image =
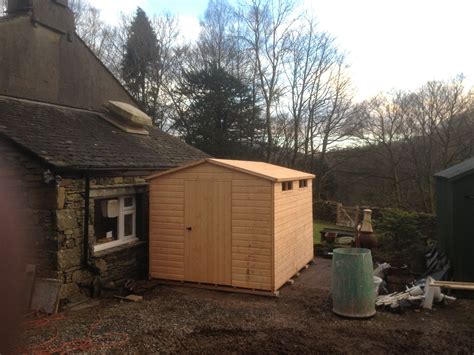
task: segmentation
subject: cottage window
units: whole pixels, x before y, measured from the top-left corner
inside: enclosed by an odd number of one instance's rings
[[[288,182],[283,182],[282,185],[282,191],[286,191],[294,189],[293,188],[293,182],[291,181],[286,181]]]
[[[121,197],[102,199],[94,199],[94,228],[96,240],[94,248],[94,251],[98,251],[124,244],[137,239],[136,236],[136,200],[135,196],[125,196]]]
[[[299,188],[306,188],[307,186],[307,180],[299,180]]]

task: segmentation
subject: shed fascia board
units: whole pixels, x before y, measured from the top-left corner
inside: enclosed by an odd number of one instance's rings
[[[452,166],[442,171],[435,174],[434,177],[440,179],[445,179],[450,181],[454,181],[462,178],[473,173],[474,173],[474,158],[470,158],[458,164]]]
[[[201,159],[182,166],[177,167],[164,171],[153,174],[147,177],[145,177],[145,180],[152,180],[159,177],[177,172],[191,167],[199,165],[207,161],[207,159]]]
[[[276,165],[268,164],[276,168],[294,171],[295,174],[291,176],[280,178],[282,177],[273,176],[269,174],[265,174],[251,169],[251,167],[247,168],[241,166],[241,164],[237,165],[233,164],[231,160],[225,160],[209,158],[204,158],[206,159],[199,160],[183,166],[168,170],[164,172],[157,173],[147,177],[146,180],[150,180],[170,174],[174,173],[178,171],[192,167],[207,162],[219,166],[234,170],[268,180],[275,182],[279,182],[290,181],[301,179],[314,179],[315,175],[291,169],[280,167]]]

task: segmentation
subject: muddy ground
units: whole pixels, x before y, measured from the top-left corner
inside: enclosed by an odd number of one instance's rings
[[[183,287],[159,286],[145,293],[143,301],[132,303],[111,298],[103,299],[100,306],[76,311],[70,311],[45,320],[26,322],[20,351],[46,351],[59,352],[68,351],[149,353],[154,352],[201,352],[216,353],[231,352],[358,353],[362,352],[381,353],[474,353],[474,300],[459,300],[447,306],[438,306],[430,311],[409,311],[401,315],[379,311],[376,316],[368,320],[352,320],[340,318],[332,313],[330,297],[330,260],[316,259],[315,264],[303,272],[293,286],[284,286],[278,298],[228,293]]]

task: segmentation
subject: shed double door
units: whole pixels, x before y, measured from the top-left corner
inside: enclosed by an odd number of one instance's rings
[[[231,181],[185,181],[185,256],[184,275],[186,281],[205,283],[219,285],[231,285],[232,281],[231,272],[232,268],[231,251],[232,246],[231,235]]]

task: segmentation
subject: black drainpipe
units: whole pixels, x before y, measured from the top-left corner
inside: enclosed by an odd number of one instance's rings
[[[84,225],[83,234],[84,238],[83,243],[83,265],[87,267],[89,264],[88,260],[89,258],[89,220],[90,210],[89,206],[90,202],[90,177],[88,171],[85,174],[85,194],[84,199],[85,203],[84,210]]]

